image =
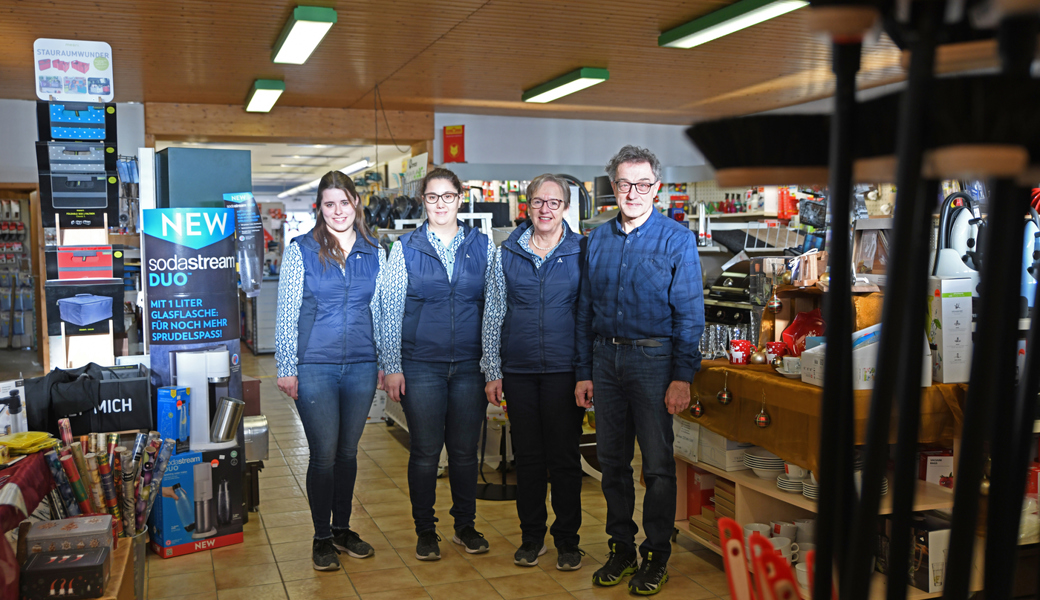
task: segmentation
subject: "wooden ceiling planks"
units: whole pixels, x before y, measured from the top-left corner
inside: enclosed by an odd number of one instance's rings
[[[371,110],[377,83],[387,110],[446,111],[674,123],[771,109],[825,96],[832,91],[828,43],[808,32],[804,9],[691,50],[660,48],[655,43],[660,32],[729,4],[718,0],[646,0],[639,4],[618,0],[457,0],[344,2],[313,0],[308,2],[337,8],[339,20],[305,66],[271,64],[270,49],[296,2],[288,0],[177,0],[107,0],[103,3],[75,0],[6,0],[0,7],[0,97],[33,99],[32,41],[40,37],[105,40],[113,45],[117,101],[241,106],[255,78],[285,79],[287,89],[278,106]],[[522,91],[581,66],[608,67],[611,80],[546,106],[520,103]],[[860,85],[878,85],[902,78],[898,50],[886,36],[868,45]]]

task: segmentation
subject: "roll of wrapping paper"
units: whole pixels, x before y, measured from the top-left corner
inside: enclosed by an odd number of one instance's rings
[[[135,471],[140,471],[140,462],[143,457],[145,447],[148,441],[148,433],[138,433],[133,446],[133,460],[132,465]]]
[[[123,488],[122,485],[122,462],[121,451],[126,448],[118,445],[114,450],[114,459],[112,463],[113,482],[115,486],[119,506],[122,507]]]
[[[86,479],[89,484],[89,489],[94,497],[99,507],[98,514],[108,514],[107,507],[102,489],[98,470],[97,455],[93,453],[89,453],[84,455],[87,465]]]
[[[124,531],[131,532],[136,532],[135,511],[136,500],[134,490],[135,473],[132,468],[124,468],[121,481],[122,491],[122,509],[124,525]],[[132,465],[133,461],[133,452],[122,447],[118,447],[122,450],[117,449],[121,458],[121,462],[125,465]]]
[[[109,433],[107,436],[107,452],[110,465],[115,466],[115,449],[119,442],[119,435],[116,433]]]
[[[69,516],[76,516],[80,514],[80,510],[77,504],[77,500],[67,477],[61,465],[57,451],[52,450],[44,454],[45,459],[52,473],[56,486],[57,490]]]
[[[102,514],[105,512],[101,504],[95,504],[95,499],[88,475],[89,470],[82,447],[82,442],[74,442],[71,447],[72,449],[72,454],[75,464],[84,486],[87,491],[88,502],[91,508],[86,514]]]
[[[137,488],[135,493],[137,498],[135,509],[136,528],[136,532],[139,533],[145,530],[146,517],[151,480],[156,458],[156,449],[150,445],[145,448],[145,455],[142,459],[142,469],[137,481]]]
[[[96,455],[99,451],[98,433],[92,432],[88,434],[88,453],[92,453]]]
[[[73,456],[60,457],[59,461],[66,475],[81,513],[85,515],[91,513],[92,509],[87,492],[82,481]]]
[[[69,517],[66,506],[58,489],[52,489],[47,495],[51,505],[51,513],[58,519],[65,519]]]
[[[155,465],[153,469],[150,493],[147,502],[145,517],[147,521],[156,499],[161,493],[161,483],[176,442],[172,439],[166,439],[157,456]]]
[[[61,439],[62,439],[65,446],[70,446],[73,440],[70,421],[68,418],[62,418],[58,420],[58,425]]]
[[[115,485],[113,479],[111,466],[109,463],[107,454],[104,452],[96,454],[96,457],[103,495],[108,513],[112,516],[112,520],[114,532],[118,537],[125,537],[123,530],[121,512]]]

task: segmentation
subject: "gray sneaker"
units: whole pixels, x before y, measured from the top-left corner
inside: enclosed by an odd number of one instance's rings
[[[489,548],[489,544],[482,534],[476,530],[471,526],[466,526],[456,531],[453,541],[455,543],[464,546],[466,552],[470,554],[478,554],[488,552]]]
[[[558,549],[558,558],[556,568],[562,571],[571,571],[580,569],[582,565],[582,557],[586,553],[577,546],[565,546]]]
[[[349,557],[358,558],[366,558],[374,555],[374,550],[371,545],[363,541],[357,533],[347,529],[333,529],[333,545],[339,551],[347,553]]]
[[[519,566],[528,567],[532,567],[538,565],[538,558],[547,552],[547,548],[543,542],[538,542],[528,541],[523,543],[516,551],[514,555],[514,564]]]
[[[434,529],[418,533],[418,540],[416,548],[416,558],[425,561],[433,561],[440,560],[441,556],[439,546],[441,539]]]
[[[331,538],[313,540],[312,549],[312,553],[313,569],[321,571],[331,571],[340,569],[341,566],[337,555],[338,553]]]

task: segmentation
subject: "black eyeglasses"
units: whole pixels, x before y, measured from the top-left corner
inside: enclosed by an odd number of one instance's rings
[[[538,209],[545,205],[547,205],[552,210],[557,210],[563,205],[563,201],[558,199],[544,199],[535,197],[530,200],[530,207],[534,209]]]
[[[634,185],[638,193],[643,194],[647,194],[657,182],[646,183],[646,182],[633,183],[622,180],[616,180],[614,183],[618,192],[623,193],[628,193]]]
[[[448,193],[440,194],[428,193],[423,195],[424,202],[431,205],[437,204],[438,200],[443,200],[445,204],[453,204],[460,196],[458,193],[450,192]]]

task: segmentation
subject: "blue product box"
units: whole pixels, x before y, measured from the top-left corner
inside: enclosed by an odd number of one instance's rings
[[[174,454],[178,455],[189,450],[190,424],[190,407],[191,391],[189,387],[173,386],[167,386],[158,388],[157,407],[158,430],[162,439],[174,439],[176,442]]]
[[[161,484],[161,491],[153,507],[149,523],[151,545],[154,552],[164,559],[243,542],[243,480],[244,456],[241,446],[230,449],[183,453],[171,457]]]

